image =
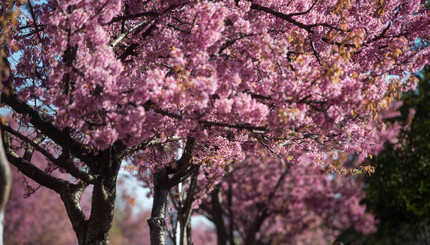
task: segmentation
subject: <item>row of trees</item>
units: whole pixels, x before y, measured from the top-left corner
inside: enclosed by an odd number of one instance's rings
[[[297,240],[288,227],[266,226],[265,222],[285,222],[304,227],[318,227],[318,222],[334,222],[332,229],[351,222],[367,222],[356,198],[348,190],[356,187],[337,188],[337,180],[324,180],[317,169],[297,168],[296,164],[321,164],[351,153],[362,160],[381,150],[381,140],[394,135],[385,133],[399,130],[378,119],[378,113],[389,105],[398,93],[415,87],[416,79],[408,73],[420,69],[429,59],[427,47],[410,48],[418,38],[429,32],[429,15],[423,1],[379,1],[364,3],[360,1],[197,1],[102,1],[88,0],[68,1],[56,0],[41,3],[6,1],[2,4],[2,13],[20,7],[27,10],[20,13],[17,23],[7,20],[10,41],[2,43],[4,70],[1,102],[12,112],[17,125],[3,124],[2,129],[7,158],[19,171],[39,184],[57,193],[63,202],[79,244],[108,244],[114,215],[118,172],[123,161],[128,161],[152,190],[154,201],[149,223],[151,244],[165,244],[166,214],[169,193],[173,192],[172,204],[177,208],[181,245],[190,241],[189,222],[192,209],[197,208],[205,196],[212,192],[211,206],[203,204],[204,210],[217,224],[218,237],[233,243],[235,232],[245,241],[275,242],[285,235]],[[299,189],[316,182],[315,196],[331,202],[325,210],[305,201],[309,190]],[[263,173],[269,183],[256,189],[258,194],[244,195],[255,172]],[[330,218],[330,208],[346,200],[350,202],[342,212],[346,214],[358,209],[346,220]],[[83,191],[92,185],[90,214],[86,217],[80,202]],[[277,190],[283,190],[299,200],[301,204],[286,203]],[[40,167],[33,160],[35,154],[41,154],[47,161],[46,166]],[[267,163],[259,167],[260,160],[242,161],[265,154]],[[235,211],[244,218],[225,223]],[[314,209],[318,216],[304,218],[303,213]],[[288,186],[288,178],[298,182],[297,189]],[[247,209],[257,211],[252,215],[239,213]],[[56,175],[56,171],[68,173],[67,177]],[[287,212],[283,221],[277,213]],[[394,75],[388,84],[386,75]],[[248,177],[234,176],[236,172]],[[228,202],[220,201],[222,194]],[[285,160],[267,160],[274,157]],[[258,199],[265,196],[265,203]]]
[[[365,206],[358,204],[363,194],[361,181],[350,177],[330,176],[321,168],[316,168],[309,163],[305,166],[293,166],[288,170],[278,159],[268,159],[264,161],[249,160],[243,165],[238,165],[226,181],[211,192],[210,198],[204,199],[198,210],[215,224],[215,228],[206,225],[206,228],[192,230],[189,223],[185,230],[187,234],[178,233],[179,228],[183,223],[186,200],[175,197],[177,190],[171,190],[171,197],[168,229],[171,241],[191,242],[192,237],[195,244],[236,244],[242,243],[251,244],[278,244],[282,243],[295,244],[327,244],[333,241],[336,235],[346,227],[353,226],[367,234],[374,229],[373,215],[365,213]],[[13,187],[6,211],[5,228],[5,244],[76,244],[76,238],[59,197],[28,179],[14,170]],[[150,217],[148,212],[135,203],[135,195],[123,176],[118,185],[121,195],[117,201],[110,239],[112,244],[145,244],[149,241],[148,226],[144,220]],[[90,196],[84,192],[81,203],[84,213],[89,214]],[[39,154],[34,156],[33,162],[42,163],[43,158]],[[184,185],[187,195],[191,191]],[[276,172],[275,169],[285,169],[281,172]],[[202,240],[211,237],[208,233],[212,235],[212,240]]]

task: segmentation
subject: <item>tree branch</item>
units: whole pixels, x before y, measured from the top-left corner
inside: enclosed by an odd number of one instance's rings
[[[145,16],[152,17],[158,17],[159,15],[159,13],[151,11],[146,11],[148,12],[144,12],[132,15],[119,16],[114,18],[109,22],[105,25],[107,25],[120,21],[128,20],[140,17],[147,17]]]
[[[137,30],[141,28],[145,28],[150,22],[142,21],[123,33],[117,38],[113,41],[112,41],[110,45],[112,48],[119,44],[120,42],[130,34]]]
[[[50,175],[44,172],[26,160],[21,158],[14,152],[10,149],[6,149],[6,155],[10,163],[17,167],[19,171],[35,181],[39,184],[55,191],[60,194],[66,189],[68,185],[72,184],[68,182]]]
[[[81,196],[83,192],[87,186],[85,183],[80,185],[76,185],[68,186],[70,187],[60,194],[60,196],[65,206],[66,211],[69,218],[72,224],[73,228],[78,236],[79,241],[79,234],[84,234],[88,226],[88,222],[81,208],[80,203]]]
[[[27,143],[37,151],[44,155],[48,160],[57,166],[64,169],[67,173],[71,174],[74,178],[80,179],[88,183],[93,183],[94,181],[94,176],[88,173],[86,173],[81,170],[75,166],[68,160],[70,159],[64,159],[56,158],[46,150],[39,145],[38,144],[38,143],[33,141],[6,125],[4,125],[3,128],[6,131],[24,141]],[[29,159],[25,159],[28,160],[29,162]]]
[[[309,13],[315,6],[318,1],[319,0],[315,0],[309,9],[303,12],[296,13],[292,13],[287,16],[291,16],[290,17],[304,15]]]
[[[302,13],[289,14],[289,15],[283,13],[261,5],[259,4],[252,3],[251,5],[251,9],[268,13],[273,15],[290,23],[300,28],[305,30],[309,33],[313,33],[313,32],[312,28],[320,26],[323,26],[332,29],[340,31],[344,31],[339,28],[333,26],[327,23],[318,23],[307,25],[297,21],[292,18],[292,16],[305,14],[313,8],[313,7]]]
[[[176,161],[176,164],[178,168],[173,177],[169,179],[169,183],[168,185],[170,189],[172,187],[184,180],[184,176],[189,177],[193,172],[196,165],[192,166],[189,170],[188,167],[190,166],[190,162],[192,158],[192,152],[194,145],[195,140],[192,138],[188,138],[190,139],[187,139],[186,145],[183,153],[180,159]]]
[[[31,16],[32,16],[34,27],[35,28],[35,32],[37,35],[41,43],[43,42],[42,37],[40,35],[39,31],[40,31],[37,24],[37,19],[36,17],[30,0],[28,0],[28,4]]]
[[[69,139],[70,143],[70,149],[72,154],[87,164],[91,169],[95,169],[94,163],[97,162],[97,157],[92,156],[88,154],[84,155],[83,147],[80,143],[75,140],[68,137],[58,128],[51,122],[39,115],[39,113],[28,105],[22,101],[18,99],[16,94],[11,93],[8,95],[3,95],[1,98],[1,102],[9,105],[12,109],[18,113],[26,115],[30,117],[30,123],[32,124],[45,135],[51,139],[56,143],[63,147],[66,145],[65,139]]]
[[[215,122],[202,120],[199,120],[199,123],[203,124],[207,126],[214,126],[232,128],[241,129],[255,131],[266,131],[268,130],[264,127],[260,126],[253,126],[249,124],[239,124],[241,123],[235,124],[231,124],[219,122]]]
[[[160,139],[155,139],[155,136],[150,140],[137,145],[129,147],[124,150],[119,152],[115,157],[117,159],[121,159],[125,156],[140,150],[144,150],[150,147],[176,141],[182,140],[182,138],[175,136],[168,137],[165,141],[161,141]]]
[[[267,7],[265,7],[259,4],[252,3],[251,5],[251,9],[268,13],[273,15],[290,23],[299,27],[305,30],[310,33],[313,33],[313,31],[309,25],[306,25],[291,18],[293,16],[279,12]]]
[[[200,166],[198,165],[192,165],[187,171],[183,171],[176,173],[173,177],[169,179],[169,186],[170,188],[177,185],[185,180],[196,171],[198,170]],[[185,167],[184,169],[186,169]]]

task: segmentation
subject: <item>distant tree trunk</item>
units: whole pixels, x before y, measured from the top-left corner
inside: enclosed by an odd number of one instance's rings
[[[165,214],[168,200],[169,186],[169,180],[166,168],[164,168],[153,174],[154,191],[153,194],[153,205],[152,209],[151,218],[147,221],[150,229],[150,237],[151,245],[165,245]]]
[[[193,201],[192,197],[187,196],[186,200],[181,200],[179,203],[180,206],[178,211],[177,209],[177,217],[179,225],[180,231],[179,233],[180,237],[180,241],[178,245],[190,245],[192,244],[191,223],[190,221],[192,212],[192,205]],[[191,191],[193,192],[187,193],[192,195],[194,190]]]
[[[222,205],[222,197],[220,192],[219,187],[216,187],[211,194],[212,213],[213,221],[215,225],[217,233],[217,244],[220,245],[226,245],[227,243],[227,230],[224,221],[224,215]]]
[[[168,202],[168,198],[169,192],[172,187],[177,185],[196,172],[198,173],[199,166],[195,165],[190,165],[191,154],[195,139],[189,138],[186,143],[183,154],[176,162],[177,168],[173,169],[166,167],[153,174],[153,182],[154,186],[153,193],[153,203],[151,217],[148,221],[150,232],[150,240],[152,245],[165,245],[165,226],[166,210]],[[186,212],[182,212],[183,214],[187,213],[189,217],[182,220],[187,224],[183,227],[186,229],[188,225],[191,212],[192,202],[194,201],[193,196],[195,194],[190,194],[190,198],[186,198]],[[192,187],[193,191],[198,177],[195,175],[192,182]],[[187,234],[191,237],[191,231],[189,230]],[[183,230],[181,235],[185,235],[185,230]],[[174,174],[170,179],[169,174]]]
[[[180,225],[180,245],[191,245],[192,243],[191,218],[192,213],[193,209],[193,203],[195,200],[195,195],[197,188],[197,180],[199,173],[199,168],[195,168],[192,175],[188,189],[185,192],[183,189],[182,193],[179,193],[178,208],[177,212],[178,216],[178,220]]]
[[[190,218],[186,219],[188,220],[182,220],[178,223],[180,223],[180,244],[178,245],[192,245],[192,241],[191,226]]]
[[[4,244],[3,243],[3,231],[4,213],[5,207],[9,196],[9,192],[11,187],[11,175],[10,170],[6,156],[4,150],[1,134],[1,131],[0,133],[0,245]]]

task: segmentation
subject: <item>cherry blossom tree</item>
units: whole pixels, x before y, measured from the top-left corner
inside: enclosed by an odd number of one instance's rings
[[[204,165],[188,179],[170,191],[170,211],[168,227],[168,232],[170,239],[182,245],[191,243],[195,236],[191,228],[190,219],[193,213],[202,214],[209,218],[216,226],[218,244],[234,244],[240,241],[246,244],[257,242],[267,243],[276,236],[275,243],[303,243],[313,244],[319,241],[324,244],[332,242],[335,236],[340,231],[350,226],[357,226],[358,230],[366,234],[373,230],[373,219],[363,211],[365,206],[358,205],[364,194],[362,180],[363,174],[370,175],[374,172],[374,168],[369,161],[383,149],[385,143],[399,145],[398,134],[410,127],[410,123],[401,123],[392,120],[400,114],[398,110],[402,103],[398,100],[379,112],[378,121],[391,121],[384,127],[378,128],[372,138],[367,139],[374,142],[368,158],[356,155],[334,152],[318,165],[313,164],[304,152],[296,159],[296,165],[278,156],[274,158],[269,150],[264,148],[258,150],[258,156],[248,156],[248,160],[228,165],[224,170],[227,174],[208,177],[210,166]],[[278,225],[278,231],[276,235],[262,228],[263,224]],[[303,215],[298,219],[287,215],[296,211]],[[291,209],[292,204],[307,209],[306,214],[298,209]],[[264,239],[255,237],[260,233],[268,235]],[[270,210],[275,203],[280,203],[275,210]],[[300,218],[311,222],[297,223]],[[317,184],[323,184],[324,188],[317,188]],[[294,193],[306,193],[297,197]],[[317,209],[312,203],[320,205]],[[322,189],[327,193],[319,193]],[[240,236],[232,235],[239,232]],[[322,212],[319,208],[324,207]]]
[[[298,152],[305,152],[312,161],[317,162],[333,152],[357,153],[365,158],[372,149],[373,142],[369,141],[376,129],[385,125],[377,120],[378,111],[389,104],[397,93],[415,87],[416,79],[405,71],[415,72],[429,59],[429,48],[415,49],[409,48],[421,34],[429,32],[429,16],[422,0],[368,1],[319,0],[285,1],[143,1],[49,0],[41,3],[27,1],[11,44],[20,48],[19,54],[9,47],[6,54],[9,60],[18,59],[12,65],[4,87],[9,93],[1,97],[1,102],[14,112],[20,123],[20,128],[4,127],[7,159],[25,175],[60,195],[80,244],[104,244],[108,242],[113,216],[117,175],[123,160],[130,161],[141,174],[152,173],[154,202],[149,225],[152,244],[163,244],[167,197],[170,189],[197,172],[203,173],[208,181],[218,182],[229,162],[243,160],[246,153],[255,155],[262,146],[277,155],[284,155],[292,164],[298,160]],[[32,152],[40,152],[55,166],[74,177],[75,181],[56,177],[32,164],[31,159]],[[88,219],[83,213],[79,201],[82,191],[89,185],[93,185],[91,213]],[[19,154],[11,141],[21,142],[20,148],[26,148],[25,153]],[[388,83],[386,75],[394,75]]]
[[[10,199],[6,207],[5,218],[5,233],[4,240],[5,244],[54,244],[69,245],[76,244],[76,238],[71,225],[64,208],[59,197],[43,187],[38,188],[38,185],[24,177],[14,169],[12,169],[13,177]]]
[[[14,244],[18,245],[27,244],[46,244],[73,245],[77,243],[76,237],[64,207],[59,196],[53,195],[51,191],[39,185],[30,179],[26,178],[14,168],[12,171],[13,180],[10,198],[6,207],[5,218],[5,244]],[[136,244],[134,245],[147,244],[149,241],[149,228],[147,223],[141,221],[147,219],[150,215],[150,211],[139,207],[134,201],[132,190],[125,183],[120,176],[118,186],[120,195],[118,198],[112,227],[111,238],[111,244]],[[91,196],[84,195],[81,201],[84,211],[87,216]],[[44,167],[44,158],[39,154],[34,154],[32,161],[42,168]],[[59,177],[57,172],[56,176]]]
[[[329,175],[323,167],[315,166],[309,162],[299,165],[287,166],[282,160],[271,158],[263,160],[250,159],[236,166],[232,172],[220,186],[214,190],[209,201],[203,204],[204,214],[216,225],[218,244],[250,244],[331,244],[339,232],[351,226],[366,234],[375,230],[373,216],[365,212],[366,206],[359,203],[364,194],[362,181],[352,175]]]

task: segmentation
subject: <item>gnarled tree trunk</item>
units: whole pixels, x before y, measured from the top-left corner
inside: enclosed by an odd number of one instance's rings
[[[116,192],[115,187],[112,188],[106,185],[104,180],[100,180],[94,186],[92,198],[92,207],[91,214],[89,219],[85,219],[76,202],[78,199],[66,194],[67,195],[63,199],[77,237],[79,245],[103,245],[108,244],[110,236],[110,229],[113,221],[115,200]]]
[[[116,185],[117,177],[120,166],[120,161],[107,158],[103,158],[102,166],[105,165],[109,168],[102,168],[103,170],[101,176],[95,180],[94,187],[92,194],[91,213],[89,219],[86,218],[80,207],[80,198],[82,193],[86,186],[82,186],[81,188],[73,186],[64,191],[65,192],[60,195],[64,203],[69,217],[72,223],[73,228],[77,236],[79,245],[107,245],[110,237],[110,230],[113,222],[116,193]],[[108,151],[103,154],[110,154]],[[106,163],[106,161],[111,162],[113,163]]]

